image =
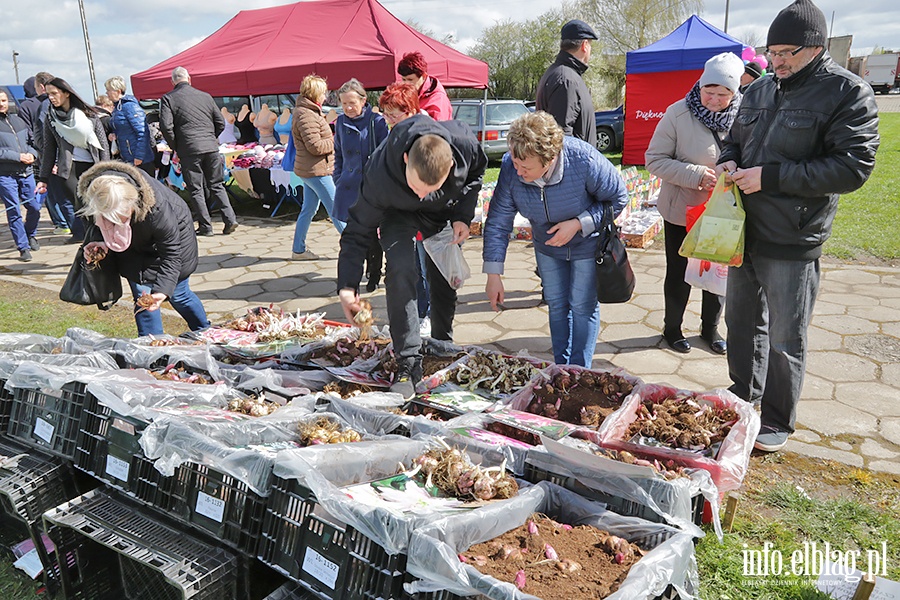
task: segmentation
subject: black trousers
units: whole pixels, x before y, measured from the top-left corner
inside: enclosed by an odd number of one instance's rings
[[[416,232],[421,231],[425,239],[439,232],[447,223],[434,223],[417,213],[390,210],[381,221],[381,243],[386,259],[385,285],[387,310],[394,350],[398,362],[411,368],[421,357],[421,343],[417,303],[418,260],[415,241]],[[456,309],[457,293],[443,277],[430,257],[426,257],[426,275],[428,279],[431,305],[432,338],[441,340],[452,341],[452,324]]]
[[[210,218],[210,210],[221,208],[223,220],[226,226],[236,222],[236,217],[224,186],[224,169],[220,155],[217,151],[198,155],[180,156],[182,174],[191,198],[191,204],[198,222],[198,229],[202,232],[213,230]]]
[[[665,313],[664,320],[664,336],[673,341],[681,339],[683,319],[692,287],[683,280],[688,262],[687,258],[680,256],[678,252],[687,234],[687,228],[664,221],[666,265],[666,274],[664,282]],[[701,332],[707,332],[718,327],[726,299],[703,289],[701,309]]]

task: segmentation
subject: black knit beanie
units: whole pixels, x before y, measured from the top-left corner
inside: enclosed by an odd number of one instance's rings
[[[816,46],[824,46],[827,38],[827,24],[823,12],[810,0],[796,0],[794,3],[780,11],[769,27],[767,39],[767,46],[779,45]]]

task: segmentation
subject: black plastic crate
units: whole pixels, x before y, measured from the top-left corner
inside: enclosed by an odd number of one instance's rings
[[[177,468],[174,477],[163,477],[158,492],[159,501],[154,505],[171,516],[200,530],[211,534],[218,540],[249,557],[256,556],[267,500],[251,490],[247,484],[230,475],[204,465],[187,462]]]
[[[5,387],[7,380],[0,378],[0,432],[5,433],[7,430],[12,407],[13,394],[8,390]]]
[[[398,598],[403,594],[402,586],[405,576],[406,554],[390,555],[379,545],[353,528],[337,521],[319,507],[310,491],[296,480],[275,477],[266,512],[266,518],[260,542],[260,560],[304,587],[316,597],[331,600],[353,600],[375,598]]]
[[[138,441],[148,423],[139,419],[118,415],[102,404],[90,393],[86,398],[74,461],[75,467],[114,487],[121,490],[150,505],[158,506],[163,503],[165,479],[144,455]]]
[[[14,388],[8,430],[8,436],[30,446],[54,454],[70,461],[74,459],[83,410],[86,398],[86,384],[79,382],[68,382],[58,390],[43,388]]]
[[[638,517],[654,523],[664,523],[664,518],[646,505],[590,488],[571,476],[555,473],[526,461],[525,466],[524,478],[531,483],[537,483],[541,481],[551,482],[592,500],[605,503],[610,511],[626,516]],[[691,508],[692,522],[699,526],[702,522],[705,503],[705,499],[700,493],[691,498]],[[666,482],[660,482],[656,480],[639,480],[635,483],[644,487],[648,485],[665,485]],[[663,497],[653,498],[665,511],[668,507]],[[653,496],[650,489],[646,490]]]
[[[56,545],[62,566],[59,571],[64,595],[67,599],[100,600],[165,600],[169,599],[216,600],[242,597],[238,574],[243,569],[237,556],[215,545],[187,534],[178,527],[125,497],[106,490],[94,490],[46,512],[44,521],[49,535]]]

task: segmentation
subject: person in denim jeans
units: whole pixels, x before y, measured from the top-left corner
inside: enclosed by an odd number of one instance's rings
[[[113,260],[119,274],[127,279],[135,300],[135,319],[139,336],[164,334],[159,308],[166,299],[194,331],[208,327],[209,322],[202,303],[189,286],[189,278],[198,266],[198,245],[192,217],[187,204],[176,194],[136,166],[118,161],[108,161],[96,164],[85,172],[79,181],[78,193],[84,200],[83,216],[93,221],[102,236],[102,241],[90,241],[84,245],[85,256],[97,251],[104,261]]]
[[[35,195],[35,183],[32,166],[36,159],[37,151],[32,147],[30,130],[25,122],[16,115],[8,114],[9,100],[6,91],[0,91],[0,195],[2,199],[10,231],[20,255],[19,260],[27,262],[32,260],[31,251],[41,248],[35,237],[40,214],[40,204]],[[26,216],[23,222],[20,205],[25,208]]]
[[[515,216],[518,211],[531,222],[536,260],[548,308],[552,347],[555,363],[590,367],[600,328],[599,304],[597,298],[595,255],[604,210],[609,204],[617,215],[627,203],[627,193],[624,182],[614,166],[589,143],[567,136],[549,113],[537,111],[519,117],[511,124],[507,139],[510,151],[504,155],[499,176],[483,231],[483,272],[487,273],[486,293],[493,309],[498,311],[504,299],[504,289],[501,276]]]
[[[761,78],[748,87],[716,167],[717,174],[723,173],[741,189],[746,217],[746,241],[742,266],[729,268],[725,311],[731,391],[744,400],[761,404],[761,428],[754,447],[767,453],[782,449],[793,431],[802,388],[808,347],[807,333],[819,285],[822,245],[829,238],[840,195],[861,188],[872,172],[879,143],[877,108],[872,90],[861,78],[836,65],[824,48],[828,27],[822,11],[809,0],[798,0],[777,14],[767,35],[767,51],[775,76]]]

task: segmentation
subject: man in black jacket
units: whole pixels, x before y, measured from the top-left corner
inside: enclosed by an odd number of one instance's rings
[[[17,116],[8,114],[9,99],[5,91],[0,90],[0,198],[3,202],[10,231],[20,255],[19,261],[28,262],[32,260],[31,251],[41,248],[35,237],[40,213],[40,205],[34,196],[35,184],[32,166],[36,160],[37,151],[32,147],[30,131],[25,121]],[[26,208],[26,217],[23,224],[20,205]]]
[[[562,128],[565,134],[581,139],[596,147],[597,141],[595,113],[590,93],[581,75],[587,70],[591,52],[591,41],[599,38],[589,25],[578,19],[567,22],[561,29],[560,51],[555,61],[546,71],[538,84],[536,100],[536,109],[545,111],[551,114]]]
[[[879,143],[877,109],[872,89],[861,79],[835,64],[824,49],[828,30],[823,12],[809,0],[798,0],[779,13],[768,30],[767,51],[775,76],[763,78],[748,87],[718,163],[717,172],[726,172],[742,192],[746,219],[746,242],[743,265],[729,270],[725,310],[731,390],[746,401],[761,402],[761,430],[754,446],[768,452],[781,450],[793,430],[804,377],[808,328],[819,285],[819,259],[824,241],[829,237],[840,194],[860,189],[872,172]]]
[[[227,235],[233,232],[238,226],[234,211],[229,201],[224,185],[224,170],[218,148],[218,136],[225,128],[224,118],[210,95],[191,86],[189,73],[182,67],[176,67],[172,73],[173,91],[163,96],[160,103],[160,129],[169,147],[177,153],[181,162],[183,175],[198,221],[197,235],[212,236],[213,232],[209,209],[216,203],[220,206],[225,227],[223,233]]]
[[[347,225],[341,237],[338,265],[338,293],[346,316],[351,322],[360,309],[358,291],[365,257],[376,228],[380,228],[380,240],[386,256],[385,282],[388,317],[398,372],[391,390],[408,399],[413,398],[415,385],[421,377],[421,342],[418,324],[416,283],[418,279],[415,238],[418,231],[425,240],[443,230],[449,222],[453,232],[452,244],[460,244],[467,238],[488,160],[471,130],[459,121],[436,121],[420,113],[394,126],[389,136],[374,152],[366,165],[358,199],[350,209]],[[452,341],[452,325],[457,297],[456,290],[445,280],[431,258],[426,257],[426,266],[431,304],[432,338]]]

